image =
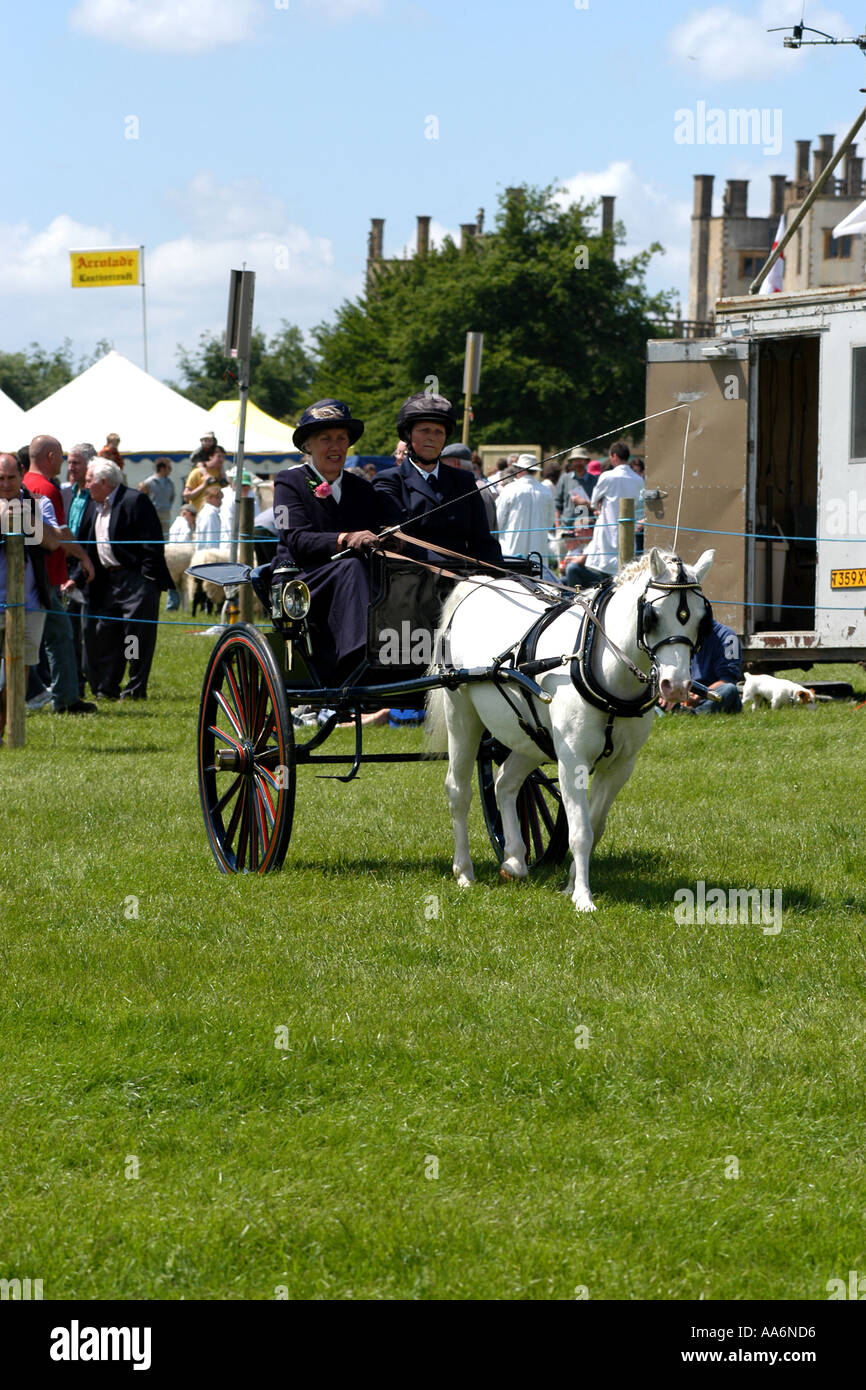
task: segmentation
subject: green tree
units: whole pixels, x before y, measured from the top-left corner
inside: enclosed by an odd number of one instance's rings
[[[540,442],[546,449],[585,439],[644,413],[646,339],[660,334],[656,321],[670,312],[674,293],[648,296],[644,274],[658,244],[627,260],[614,260],[614,238],[590,233],[587,224],[593,205],[561,206],[554,188],[525,188],[501,198],[494,233],[472,240],[463,252],[449,240],[425,257],[383,264],[365,296],[340,308],[334,321],[314,330],[320,360],[311,395],[346,398],[366,424],[362,448],[371,452],[390,452],[395,442],[394,422],[399,403],[409,394],[431,387],[460,403],[466,330],[485,332],[480,394],[473,402],[472,443],[494,440]],[[617,227],[616,241],[624,240],[623,228]]]
[[[279,420],[293,422],[307,401],[314,372],[314,364],[304,345],[301,329],[283,320],[280,330],[268,339],[261,329],[254,329],[251,338],[250,365],[250,396],[260,408]],[[207,410],[217,401],[237,398],[236,364],[225,357],[222,337],[202,332],[197,349],[189,352],[179,344],[177,352],[183,382],[174,388]]]
[[[71,340],[67,339],[52,351],[44,349],[37,343],[31,343],[28,349],[12,353],[0,353],[0,389],[26,411],[65,385],[110,350],[112,346],[105,340],[99,340],[92,354],[80,356],[77,366],[74,360]]]

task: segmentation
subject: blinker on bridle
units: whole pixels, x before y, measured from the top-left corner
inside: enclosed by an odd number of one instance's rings
[[[701,592],[700,582],[688,580],[681,557],[677,557],[678,570],[675,579],[666,581],[651,579],[638,601],[638,615],[637,636],[638,644],[654,661],[656,652],[664,645],[682,644],[688,647],[693,656],[700,647],[712,623],[712,607],[704,596],[705,609],[699,625],[696,643],[685,635],[664,638],[651,647],[646,636],[657,620],[653,605],[661,600],[646,600],[646,593],[651,589],[678,593],[679,599],[676,615],[680,626],[685,626],[691,618],[686,595],[690,591]]]

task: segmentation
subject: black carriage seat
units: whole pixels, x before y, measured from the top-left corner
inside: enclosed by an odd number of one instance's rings
[[[456,580],[404,560],[390,558],[374,551],[370,557],[370,602],[368,607],[366,662],[353,684],[364,685],[385,685],[423,676],[429,666],[450,661],[446,642],[440,641],[439,622],[442,607]],[[250,577],[254,590],[270,614],[271,610],[270,588],[273,565],[268,563],[253,570]],[[502,566],[538,577],[541,570],[540,558],[514,558]],[[448,567],[457,578],[483,572],[469,559],[464,565],[449,559]],[[308,663],[301,663],[290,683],[309,684],[307,679],[296,680]],[[413,697],[400,695],[400,704],[408,708],[413,705]],[[316,631],[310,626],[313,659],[315,663]],[[314,685],[321,683],[312,671]],[[423,704],[423,694],[418,695],[418,704]]]
[[[371,601],[368,609],[367,652],[371,680],[398,680],[410,675],[421,676],[431,664],[449,664],[447,636],[442,640],[439,624],[443,604],[459,578],[486,573],[474,560],[468,559],[463,563],[449,558],[446,566],[456,578],[450,578],[405,560],[396,560],[374,552],[371,558]],[[514,557],[502,567],[538,577],[541,571],[540,557]]]

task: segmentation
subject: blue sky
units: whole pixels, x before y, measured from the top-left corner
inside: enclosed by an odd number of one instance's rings
[[[792,54],[766,28],[800,18],[803,0],[741,0],[711,6],[687,0],[523,0],[98,0],[42,0],[37,6],[5,8],[3,193],[0,221],[0,350],[72,340],[77,350],[89,351],[101,336],[141,364],[140,295],[135,289],[71,290],[67,254],[72,247],[146,244],[150,370],[164,379],[176,375],[176,343],[194,346],[201,330],[223,330],[229,269],[245,260],[257,273],[256,321],[270,331],[284,318],[308,329],[361,290],[370,217],[386,218],[386,255],[414,241],[415,214],[430,214],[439,237],[485,209],[489,227],[502,189],[512,183],[561,183],[568,197],[615,194],[630,253],[660,240],[668,254],[654,258],[649,285],[679,290],[686,305],[693,173],[715,173],[718,202],[726,178],[750,178],[750,209],[767,213],[770,173],[792,172],[794,140],[845,130],[861,107],[866,65],[856,48],[815,48]],[[701,103],[724,109],[754,107],[781,112],[781,152],[767,155],[759,144],[678,144],[676,114]],[[806,23],[847,38],[866,29],[866,5],[833,7],[806,0]]]

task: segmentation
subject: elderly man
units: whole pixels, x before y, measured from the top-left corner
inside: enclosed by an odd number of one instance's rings
[[[96,706],[81,699],[75,645],[71,621],[60,595],[75,587],[67,574],[66,555],[75,557],[84,576],[89,579],[94,574],[90,559],[67,527],[62,495],[56,480],[62,465],[62,449],[58,439],[43,434],[34,438],[29,446],[30,468],[23,480],[24,486],[33,494],[47,498],[51,505],[62,545],[46,560],[49,595],[43,637],[51,679],[50,689],[30,700],[31,709],[52,700],[55,713],[94,713]]]
[[[109,461],[95,460],[88,467],[85,481],[90,497],[78,535],[93,557],[95,575],[87,586],[85,616],[85,651],[88,680],[98,698],[144,700],[156,642],[160,590],[169,590],[173,584],[165,564],[163,534],[153,505],[147,496],[123,484],[119,467]],[[125,690],[119,689],[128,660],[128,680]]]
[[[204,500],[198,513],[195,528],[195,543],[198,550],[219,549],[221,540],[221,509],[223,502],[223,491],[219,485],[215,483],[206,487],[203,496]]]
[[[33,535],[35,540],[38,533],[35,523],[35,508],[41,510],[41,538],[38,544],[25,544],[25,664],[28,670],[37,663],[50,594],[44,552],[53,552],[61,546],[59,531],[54,527],[54,513],[48,498],[32,494],[23,486],[19,458],[15,455],[3,452],[0,456],[0,527],[9,503],[18,501],[31,508],[34,514]],[[7,589],[5,545],[0,545],[0,652],[2,652],[5,636]],[[0,688],[0,746],[2,746],[6,720],[5,685]],[[21,529],[19,522],[13,529]]]
[[[89,496],[85,484],[86,469],[90,461],[97,456],[95,447],[88,442],[74,445],[67,455],[67,483],[60,486],[69,530],[76,538]],[[79,587],[73,584],[64,594],[66,605],[72,624],[73,641],[75,646],[78,675],[79,698],[83,699],[85,692],[85,677],[83,651],[83,634],[84,596]]]
[[[532,454],[518,456],[517,474],[512,483],[502,491],[496,502],[496,510],[499,539],[503,554],[508,556],[527,555],[536,550],[546,561],[550,548],[548,533],[554,524],[555,511],[553,495],[536,476],[542,467]]]

